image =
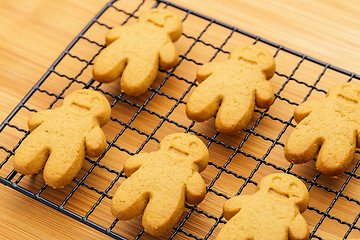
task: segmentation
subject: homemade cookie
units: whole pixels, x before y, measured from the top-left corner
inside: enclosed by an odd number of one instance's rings
[[[97,157],[104,151],[107,145],[104,134],[100,127],[104,125],[109,119],[111,110],[109,102],[103,95],[98,92],[84,89],[76,91],[65,97],[62,106],[58,108],[35,113],[28,119],[28,126],[31,133],[27,136],[16,151],[13,165],[15,170],[21,174],[32,175],[44,168],[43,176],[46,183],[53,188],[61,188],[70,182],[79,172],[83,164],[85,157],[85,153],[91,157]]]
[[[309,202],[309,195],[306,187],[302,181],[291,175],[283,173],[271,174],[263,178],[257,187],[256,193],[252,195],[238,196],[233,197],[226,201],[223,208],[223,212],[224,216],[228,221],[220,231],[216,238],[218,240],[227,240],[231,239],[248,240],[286,240],[290,239],[295,240],[299,240],[308,239],[309,235],[309,231],[307,223],[301,213],[305,211]]]
[[[129,26],[118,26],[109,31],[106,37],[106,43],[107,47],[99,54],[95,60],[93,68],[93,78],[97,81],[107,83],[114,81],[121,77],[121,90],[129,95],[136,96],[144,93],[154,81],[156,77],[159,65],[163,69],[169,69],[175,66],[178,61],[178,54],[176,49],[174,43],[182,34],[182,22],[178,17],[168,10],[159,8],[149,10],[140,15],[137,23]]]
[[[360,85],[352,83],[342,83],[332,87],[328,92],[324,99],[307,101],[300,104],[295,110],[294,117],[298,124],[287,140],[285,147],[285,156],[288,161],[297,164],[305,163],[313,159],[317,156],[316,165],[317,170],[329,176],[337,176],[344,172],[352,160],[357,146],[359,146],[360,140]]]
[[[186,106],[186,113],[189,119],[201,122],[209,119],[217,113],[215,124],[218,131],[229,134],[235,134],[240,132],[243,127],[250,121],[254,108],[255,103],[260,108],[269,108],[273,102],[274,96],[273,90],[270,84],[267,80],[271,78],[275,72],[275,61],[269,52],[255,45],[246,45],[235,49],[230,55],[228,59],[222,62],[214,62],[206,63],[198,69],[197,76],[197,80],[200,84],[191,95]]]
[[[111,212],[117,219],[124,220],[132,219],[144,211],[142,219],[142,224],[146,232],[152,235],[159,236],[166,234],[174,226],[181,216],[185,202],[193,205],[199,203],[204,199],[206,192],[205,184],[199,172],[203,171],[207,166],[209,157],[208,150],[203,142],[195,136],[184,133],[175,133],[165,137],[160,143],[158,151],[149,153],[141,153],[131,157],[125,162],[124,167],[125,174],[129,177],[120,185],[112,199],[111,206]]]

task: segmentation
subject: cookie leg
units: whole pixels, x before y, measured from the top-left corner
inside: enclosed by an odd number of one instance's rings
[[[153,194],[144,212],[142,222],[145,231],[155,236],[161,236],[169,232],[179,219],[183,211],[185,200],[184,188],[182,191],[173,191],[165,193],[162,192]]]
[[[128,63],[124,71],[123,75],[121,79],[121,90],[127,94],[133,96],[137,96],[145,93],[150,86],[154,81],[156,77],[159,65],[158,60],[155,56],[147,58],[149,59],[143,58],[133,58],[129,59]]]
[[[118,79],[122,74],[127,62],[126,56],[121,55],[122,50],[119,50],[119,47],[116,41],[102,51],[94,61],[93,72],[93,77],[95,81],[106,83],[112,82]]]
[[[13,164],[15,170],[21,174],[29,175],[34,174],[40,171],[44,166],[49,155],[49,150],[44,143],[46,139],[42,142],[39,142],[40,137],[38,135],[34,135],[30,134],[22,143],[16,151]]]
[[[118,219],[123,220],[129,220],[136,217],[137,215],[141,214],[149,200],[149,195],[146,191],[144,186],[136,185],[137,180],[131,179],[126,179],[120,186],[117,190],[112,199],[111,204],[111,209],[112,215]]]
[[[327,175],[332,176],[337,176],[343,173],[351,162],[352,162],[356,147],[356,142],[355,131],[352,135],[350,131],[348,136],[338,133],[333,135],[337,137],[326,138],[322,146],[319,153],[317,158],[316,165],[317,170]]]
[[[215,125],[219,132],[230,134],[236,134],[240,132],[246,125],[250,120],[252,116],[254,109],[255,102],[255,98],[253,94],[245,95],[247,94],[233,94],[225,96],[217,114],[216,119]]]
[[[186,106],[186,113],[188,118],[195,121],[202,122],[207,120],[214,116],[219,108],[222,98],[219,91],[220,90],[216,83],[213,83],[211,77],[199,85],[192,94],[189,99]]]
[[[305,240],[309,238],[309,230],[307,222],[301,214],[297,214],[296,216],[291,222],[289,226],[289,239],[300,240]]]
[[[309,127],[310,123],[304,119],[293,131],[288,138],[285,145],[284,151],[285,157],[289,162],[297,164],[302,164],[314,159],[319,151],[321,145],[323,141],[322,137],[321,137],[319,128]]]
[[[85,146],[84,142],[77,142],[75,141],[70,144],[66,144],[67,141],[59,139],[56,146],[51,149],[50,155],[44,169],[44,179],[46,183],[50,186],[54,188],[62,188],[73,180],[76,176],[80,170],[83,164],[85,157]]]

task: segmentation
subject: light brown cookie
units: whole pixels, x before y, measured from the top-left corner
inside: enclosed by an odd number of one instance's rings
[[[313,159],[317,156],[316,165],[317,170],[329,176],[337,176],[344,172],[353,159],[356,147],[360,142],[360,85],[352,83],[342,83],[332,87],[328,92],[324,99],[307,101],[300,104],[295,110],[294,117],[298,124],[287,140],[284,151],[286,159],[291,162],[297,164],[305,163]]]
[[[145,232],[157,236],[163,235],[170,231],[179,219],[183,211],[185,202],[193,205],[199,203],[204,199],[206,192],[205,184],[199,172],[203,171],[207,166],[209,157],[208,150],[203,142],[195,136],[184,133],[175,133],[165,137],[160,143],[158,151],[149,153],[141,153],[131,157],[125,162],[124,167],[125,174],[129,177],[120,185],[112,199],[111,206],[111,211],[114,216],[121,220],[128,220],[133,218],[143,212],[142,222]]]
[[[218,131],[229,134],[237,134],[250,121],[254,108],[255,104],[260,108],[269,108],[273,102],[274,96],[273,90],[270,84],[267,80],[271,78],[275,72],[275,61],[269,52],[255,45],[247,45],[236,48],[230,55],[228,59],[222,62],[214,62],[206,63],[198,69],[197,76],[197,80],[200,84],[191,95],[186,106],[186,113],[189,119],[200,122],[207,120],[216,114],[216,119],[215,124]]]
[[[98,92],[84,89],[73,92],[65,98],[62,106],[58,108],[35,113],[29,118],[28,123],[29,129],[31,133],[27,136],[16,151],[13,165],[15,170],[22,174],[29,175],[37,173],[44,168],[43,176],[46,183],[53,188],[61,188],[68,184],[79,172],[83,164],[85,157],[85,153],[91,157],[97,157],[105,150],[107,143],[103,132],[100,127],[104,125],[109,119],[111,110],[109,102],[103,95]]]
[[[119,26],[114,28],[109,31],[106,37],[106,43],[107,47],[99,54],[95,60],[93,68],[93,78],[97,81],[107,83],[114,81],[121,77],[121,90],[129,95],[136,96],[144,93],[154,81],[156,77],[159,65],[163,69],[169,69],[175,66],[178,61],[178,54],[176,49],[174,43],[182,34],[182,22],[177,16],[168,10],[157,8],[146,11],[140,15],[137,23],[129,26]]]
[[[263,178],[257,187],[256,193],[252,195],[238,196],[233,197],[226,201],[223,208],[223,212],[224,216],[228,221],[220,231],[216,238],[218,240],[227,240],[231,239],[246,240],[289,240],[303,240],[308,238],[309,234],[308,226],[304,218],[301,213],[305,211],[309,202],[309,195],[306,187],[302,181],[293,176],[283,173],[271,174]]]

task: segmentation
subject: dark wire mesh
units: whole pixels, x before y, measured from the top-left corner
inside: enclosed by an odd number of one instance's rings
[[[295,126],[292,115],[294,107],[309,98],[324,97],[329,87],[339,82],[359,80],[359,76],[246,32],[166,1],[137,0],[135,1],[111,1],[99,12],[64,51],[39,81],[16,107],[0,126],[0,137],[16,136],[17,142],[10,142],[0,147],[0,181],[4,184],[100,231],[116,239],[148,239],[152,237],[143,232],[141,225],[141,216],[127,222],[116,221],[110,214],[109,206],[113,193],[126,177],[122,170],[122,165],[127,158],[142,151],[146,152],[155,150],[158,143],[167,134],[173,132],[189,132],[198,136],[206,143],[210,153],[209,166],[202,174],[207,184],[207,195],[204,201],[197,206],[186,206],[182,219],[165,238],[213,239],[226,222],[222,215],[222,204],[230,197],[241,194],[252,194],[259,180],[266,175],[273,172],[286,172],[304,180],[310,193],[310,205],[304,215],[308,222],[311,232],[310,239],[336,239],[360,236],[360,227],[358,223],[360,208],[358,185],[360,177],[356,172],[360,164],[358,150],[352,164],[344,174],[337,179],[330,179],[315,171],[313,162],[302,166],[295,166],[285,161],[283,155],[284,141]],[[108,144],[106,151],[97,159],[87,159],[82,170],[73,182],[61,190],[54,190],[45,186],[40,173],[34,176],[25,176],[17,174],[12,167],[12,160],[17,148],[28,134],[26,120],[31,113],[59,105],[64,96],[72,91],[81,88],[90,88],[102,92],[111,101],[112,113],[111,121],[104,128]],[[253,118],[246,128],[238,136],[226,136],[215,131],[213,120],[203,123],[194,123],[186,118],[184,108],[188,97],[196,86],[195,73],[198,66],[209,61],[225,59],[233,48],[244,43],[259,44],[273,52],[278,68],[275,76],[270,81],[275,90],[275,103],[269,110],[256,109]],[[176,44],[180,53],[180,60],[174,68],[168,71],[160,71],[156,81],[143,96],[135,98],[124,95],[119,88],[119,83],[104,85],[94,82],[91,76],[91,67],[95,58],[104,47],[104,37],[107,30],[120,24],[130,24],[137,20],[138,13],[152,7],[166,7],[177,13],[185,25],[183,35]],[[35,99],[49,99],[40,103]],[[343,209],[354,209],[348,213]],[[222,41],[215,40],[222,36]]]

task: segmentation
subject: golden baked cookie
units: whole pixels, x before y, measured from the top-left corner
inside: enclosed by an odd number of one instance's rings
[[[137,23],[129,26],[119,26],[110,30],[106,36],[106,43],[107,47],[99,54],[95,60],[93,68],[93,78],[97,81],[107,83],[117,80],[121,77],[121,90],[129,95],[136,96],[144,93],[154,81],[156,77],[159,65],[163,69],[169,69],[175,66],[178,61],[178,54],[176,49],[174,43],[182,34],[182,22],[177,16],[168,10],[157,8],[146,11],[139,16]]]
[[[201,202],[204,198],[206,193],[206,189],[204,181],[199,173],[207,167],[209,156],[208,150],[203,142],[198,138],[192,135],[184,133],[176,133],[166,136],[160,143],[159,150],[151,153],[140,153],[131,157],[125,162],[124,167],[125,173],[128,177],[118,188],[112,199],[111,206],[111,212],[117,219],[124,220],[128,220],[133,218],[143,212],[142,222],[145,232],[157,236],[163,235],[170,231],[179,219],[183,211],[185,202],[193,205]]]
[[[306,101],[300,104],[294,111],[294,117],[298,124],[289,137],[286,142],[284,151],[286,159],[291,163],[300,164],[305,163],[313,159],[317,156],[316,165],[317,170],[329,176],[337,176],[344,172],[353,159],[356,147],[359,146],[360,141],[360,85],[352,83],[342,83],[332,87],[328,92],[324,99]]]
[[[267,80],[271,78],[275,72],[275,61],[269,52],[255,45],[247,45],[236,48],[231,54],[228,59],[222,62],[213,62],[207,63],[200,67],[197,72],[197,80],[200,84],[191,95],[186,106],[186,113],[189,119],[200,122],[205,121],[209,119],[216,114],[216,119],[215,124],[218,131],[229,134],[237,134],[250,121],[254,108],[255,104],[260,108],[269,108],[273,102],[274,96],[273,90],[270,84]]]
[[[226,201],[223,208],[223,212],[224,216],[228,221],[220,231],[216,238],[218,240],[227,240],[231,239],[244,240],[303,240],[308,239],[309,235],[309,231],[307,223],[301,213],[305,211],[309,202],[309,195],[306,187],[302,181],[291,175],[283,173],[271,174],[263,178],[257,187],[256,193],[252,195],[238,196],[233,197]]]
[[[111,109],[108,101],[103,95],[96,91],[82,89],[84,90],[78,90],[65,97],[62,107],[35,113],[28,119],[28,126],[31,133],[27,136],[16,151],[13,164],[15,170],[21,174],[29,175],[37,173],[44,168],[43,176],[46,183],[53,188],[61,188],[68,184],[79,172],[83,164],[85,157],[85,153],[91,157],[97,157],[104,151],[107,145],[104,134],[100,127],[104,125],[110,118]]]

